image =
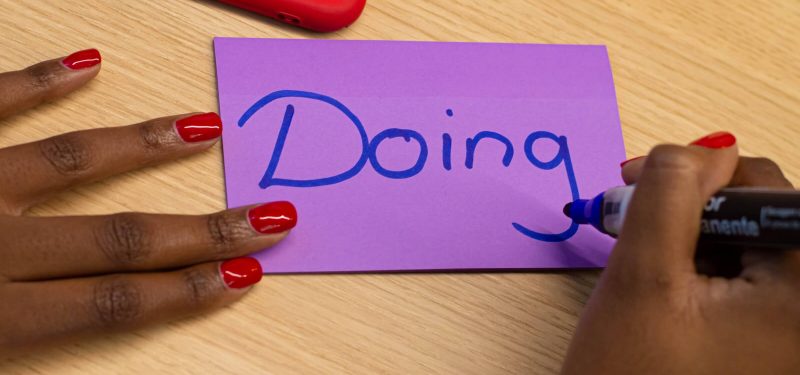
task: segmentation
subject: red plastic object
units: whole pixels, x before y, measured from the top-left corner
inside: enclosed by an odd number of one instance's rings
[[[365,6],[366,0],[218,0],[225,3],[255,12],[288,24],[301,27],[320,32],[329,32],[338,30],[351,24],[359,17]]]

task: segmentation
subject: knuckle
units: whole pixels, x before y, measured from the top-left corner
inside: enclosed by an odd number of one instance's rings
[[[13,322],[19,319],[14,313],[5,309],[0,309],[0,321],[5,323],[0,323],[0,363],[4,360],[7,354],[12,351],[15,347],[18,347],[14,341],[15,341],[13,329],[14,325],[6,323],[9,322]],[[13,297],[5,294],[1,288],[0,290],[0,300],[5,301],[9,301],[13,300]]]
[[[621,300],[630,299],[634,299],[638,300],[654,296],[658,296],[666,301],[671,300],[670,296],[676,295],[680,289],[680,283],[672,276],[662,272],[645,272],[641,271],[642,267],[617,267],[612,270],[607,269],[604,273],[604,283],[607,284],[608,290]]]
[[[95,286],[93,296],[93,305],[97,320],[104,326],[109,326],[125,324],[136,321],[142,315],[142,297],[140,288],[132,282],[119,277],[111,277],[103,279]]]
[[[47,90],[54,86],[58,76],[55,71],[45,64],[36,64],[25,69],[25,71],[28,75],[30,84],[34,89],[41,90]]]
[[[244,215],[239,215],[235,212],[228,211],[224,211],[207,216],[207,228],[216,257],[220,259],[229,257],[235,254],[239,243],[243,240],[253,236],[252,230],[244,219]]]
[[[660,292],[667,292],[671,291],[676,290],[679,284],[675,278],[662,272],[656,272],[647,277],[640,278],[645,281],[644,284],[647,289],[651,291]]]
[[[5,360],[11,356],[14,352],[20,348],[20,344],[10,326],[0,327],[0,359]],[[8,319],[3,321],[13,321],[12,317],[8,317]]]
[[[772,180],[786,180],[786,179],[781,169],[777,163],[770,159],[762,157],[755,158],[751,159],[750,160],[748,169],[749,168],[762,178]]]
[[[66,175],[72,175],[80,173],[89,169],[92,163],[92,156],[88,144],[82,137],[75,133],[69,133],[47,139],[41,142],[40,146],[42,155],[54,168],[58,173]]]
[[[28,206],[21,201],[15,200],[10,199],[0,196],[0,213],[7,215],[16,216],[21,216],[24,212],[27,207]]]
[[[188,299],[192,305],[199,307],[213,305],[223,291],[222,283],[218,273],[212,271],[207,269],[202,270],[194,268],[184,272],[183,278]]]
[[[178,135],[173,131],[153,122],[147,122],[139,126],[139,133],[141,141],[145,149],[151,151],[156,151],[164,148],[168,148],[178,144]]]
[[[109,260],[115,264],[126,266],[136,265],[147,259],[151,252],[146,226],[141,217],[135,214],[124,213],[109,216],[96,230],[94,234],[95,240],[97,244],[103,253]]]
[[[677,173],[686,172],[695,172],[702,168],[702,157],[697,153],[685,147],[674,145],[659,145],[654,147],[648,156],[645,167],[659,169],[667,171],[673,171]]]

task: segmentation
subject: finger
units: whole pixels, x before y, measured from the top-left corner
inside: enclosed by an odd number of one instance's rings
[[[796,285],[797,264],[800,264],[800,254],[793,250],[785,251],[770,251],[762,249],[748,249],[742,254],[741,261],[742,272],[741,276],[753,282],[759,283],[769,280],[787,281]],[[773,189],[793,189],[792,185],[785,177],[779,166],[772,160],[764,158],[740,157],[737,169],[731,181],[730,186],[742,186],[765,187]]]
[[[4,324],[0,333],[0,352],[8,349],[23,351],[42,344],[48,344],[88,334],[131,329],[219,308],[240,299],[249,288],[261,279],[262,269],[254,258],[238,258],[221,263],[217,262],[206,263],[175,271],[163,273],[122,274],[98,277],[35,282],[12,283],[4,285],[0,292],[3,301],[15,301],[0,308],[0,318],[13,324]]]
[[[786,178],[778,165],[773,161],[766,158],[740,157],[738,163],[736,171],[730,182],[730,186],[739,186],[768,187],[778,189],[793,188],[791,182]]]
[[[792,188],[792,185],[785,176],[779,166],[773,161],[766,158],[740,157],[734,175],[731,179],[730,186],[761,186],[775,188]],[[638,179],[646,162],[646,156],[640,156],[628,160],[622,163],[622,177],[626,184],[634,184]]]
[[[74,53],[64,58],[45,61],[18,71],[0,73],[0,118],[9,116],[42,103],[65,95],[81,87],[97,75],[100,70],[101,57],[97,49],[89,49]]]
[[[743,266],[742,258],[745,251],[743,248],[726,245],[709,245],[698,247],[695,256],[695,269],[697,274],[713,277],[733,278],[741,274]]]
[[[634,184],[638,178],[641,173],[641,171],[645,164],[646,160],[646,156],[639,156],[627,160],[620,164],[621,169],[621,173],[623,180],[627,185]]]
[[[694,274],[694,255],[699,234],[702,207],[712,194],[729,183],[736,167],[738,153],[734,137],[728,133],[716,133],[695,142],[693,147],[664,145],[654,148],[648,156],[629,207],[617,245],[610,260],[631,272],[663,279],[680,274]]]
[[[4,229],[14,235],[5,237],[4,249],[0,254],[0,271],[8,280],[36,280],[118,272],[169,269],[214,260],[220,260],[245,255],[271,246],[286,236],[287,232],[297,224],[296,208],[290,202],[273,202],[262,205],[238,208],[209,215],[191,216],[126,213],[107,216],[72,217],[5,217],[0,223]]]
[[[41,141],[15,146],[0,150],[0,189],[7,204],[20,211],[57,192],[75,185],[90,182],[115,174],[148,165],[194,154],[211,146],[221,134],[221,119],[214,113],[207,113],[160,118],[129,126],[88,130],[64,134]]]

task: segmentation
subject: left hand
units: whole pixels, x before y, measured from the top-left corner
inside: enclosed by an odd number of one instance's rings
[[[39,346],[77,339],[88,334],[132,329],[218,308],[237,301],[261,279],[261,265],[248,254],[271,246],[284,238],[296,223],[297,213],[289,202],[275,202],[195,216],[122,213],[101,216],[35,217],[23,215],[28,208],[63,190],[133,169],[199,153],[212,147],[219,139],[222,123],[215,113],[191,113],[148,120],[134,125],[77,131],[34,142],[0,149],[0,316],[0,358],[20,354]],[[76,90],[100,72],[100,54],[95,50],[87,50],[59,59],[45,61],[22,70],[0,74],[0,117],[5,117]],[[143,198],[156,192],[142,191]]]

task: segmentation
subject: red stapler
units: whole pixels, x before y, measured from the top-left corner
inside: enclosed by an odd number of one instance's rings
[[[225,3],[261,14],[285,23],[319,32],[329,32],[338,30],[351,24],[359,17],[365,6],[366,0],[218,0]]]

